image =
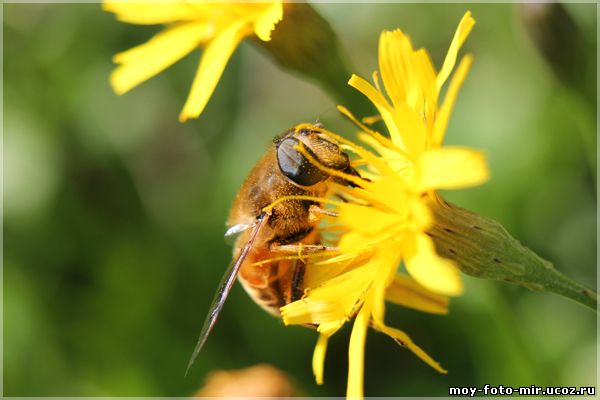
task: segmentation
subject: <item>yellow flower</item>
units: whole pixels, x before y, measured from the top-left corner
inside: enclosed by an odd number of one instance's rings
[[[358,156],[353,165],[362,165],[361,178],[329,171],[355,183],[357,188],[333,184],[332,195],[344,198],[345,202],[324,199],[335,207],[338,214],[324,230],[339,234],[339,240],[333,242],[340,252],[329,258],[315,258],[309,263],[305,277],[306,292],[303,298],[282,308],[282,317],[286,324],[317,324],[320,335],[313,356],[313,369],[318,383],[323,382],[323,365],[328,338],[351,318],[355,317],[349,347],[348,397],[363,397],[364,337],[369,326],[390,336],[441,373],[446,371],[412,341],[404,332],[386,325],[384,321],[386,300],[426,312],[447,313],[447,296],[459,295],[463,289],[458,270],[452,262],[439,256],[427,231],[434,223],[430,207],[445,205],[434,190],[459,188],[480,184],[488,178],[486,163],[481,153],[466,148],[440,147],[455,98],[473,60],[469,55],[462,59],[448,86],[443,102],[438,104],[441,89],[454,68],[459,50],[475,22],[468,11],[460,23],[441,69],[437,75],[426,50],[413,48],[410,39],[399,30],[381,33],[379,45],[379,67],[385,91],[379,85],[377,72],[373,74],[375,86],[355,75],[348,83],[364,94],[375,105],[389,132],[389,139],[358,121],[343,107],[338,108],[362,128],[359,138],[375,151],[371,151],[335,135],[345,150]],[[397,273],[402,262],[409,275]]]
[[[278,21],[282,19],[283,12],[281,0],[258,3],[231,3],[223,2],[207,3],[196,1],[180,1],[141,3],[105,0],[103,4],[103,9],[114,13],[120,21],[141,25],[166,24],[165,29],[145,43],[114,56],[113,61],[120,65],[111,73],[110,82],[115,92],[120,95],[159,73],[197,48],[203,46],[204,50],[187,100],[178,119],[183,122],[190,118],[197,118],[202,112],[214,90],[230,57],[240,42],[246,37],[255,34],[260,40],[269,41],[271,33]]]

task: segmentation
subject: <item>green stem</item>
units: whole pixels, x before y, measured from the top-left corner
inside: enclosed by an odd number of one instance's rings
[[[495,221],[442,201],[432,206],[435,223],[428,233],[433,239],[440,256],[454,260],[463,273],[476,277],[503,281],[523,286],[531,290],[551,292],[572,299],[597,311],[598,295],[593,291],[572,280],[554,268],[550,262],[540,257],[511,236],[502,225]]]

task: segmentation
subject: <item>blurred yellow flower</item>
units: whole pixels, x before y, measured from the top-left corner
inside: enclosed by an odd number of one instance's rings
[[[115,13],[118,20],[129,23],[142,25],[165,24],[165,29],[147,42],[114,56],[113,61],[120,65],[111,73],[110,82],[115,92],[120,95],[159,73],[199,47],[205,47],[187,100],[179,116],[181,122],[198,117],[204,109],[218,82],[230,57],[243,38],[255,34],[262,41],[269,41],[274,27],[283,18],[282,0],[250,3],[220,2],[210,3],[196,1],[176,1],[143,3],[105,0],[103,4],[104,10]]]
[[[339,140],[345,150],[356,155],[355,166],[362,165],[361,177],[348,176],[332,170],[328,172],[355,183],[356,188],[333,184],[333,194],[347,201],[324,200],[336,207],[338,215],[325,230],[337,232],[340,236],[336,243],[339,253],[331,257],[310,260],[305,277],[305,297],[280,309],[285,324],[312,324],[317,326],[320,334],[313,358],[313,369],[318,383],[323,382],[323,365],[328,339],[350,318],[355,317],[349,347],[348,397],[362,397],[365,336],[369,326],[390,336],[440,372],[446,372],[403,332],[384,323],[386,300],[426,312],[447,313],[447,296],[459,295],[463,289],[458,269],[452,262],[439,256],[427,231],[433,224],[431,205],[444,206],[444,201],[436,194],[435,189],[453,189],[480,184],[489,177],[484,155],[466,148],[441,147],[448,120],[459,89],[473,60],[469,55],[462,59],[448,86],[443,102],[438,105],[440,91],[454,68],[459,50],[475,22],[468,11],[460,22],[441,69],[437,74],[425,49],[413,49],[410,39],[399,30],[381,33],[379,45],[379,67],[387,99],[379,84],[378,73],[373,73],[375,87],[359,76],[353,76],[348,83],[364,94],[376,107],[380,116],[363,120],[367,122],[382,118],[389,132],[389,139],[374,131],[359,121],[344,107],[338,108],[362,128],[359,138],[375,152],[330,133]],[[402,261],[408,273],[399,275],[397,270]]]

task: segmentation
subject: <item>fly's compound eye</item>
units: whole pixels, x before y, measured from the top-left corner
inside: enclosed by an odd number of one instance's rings
[[[295,183],[302,186],[311,186],[325,180],[328,176],[321,171],[318,167],[314,165],[299,151],[294,147],[299,145],[299,141],[295,138],[289,137],[278,143],[277,150],[277,159],[279,167],[283,174]],[[308,149],[305,150],[310,152]]]

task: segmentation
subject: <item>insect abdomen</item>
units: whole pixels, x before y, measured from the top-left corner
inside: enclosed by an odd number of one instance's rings
[[[304,263],[299,260],[281,260],[266,263],[261,265],[254,265],[244,266],[240,272],[239,279],[249,296],[262,308],[271,314],[278,317],[280,316],[279,309],[284,306],[300,298],[303,293],[303,282],[305,267]]]

